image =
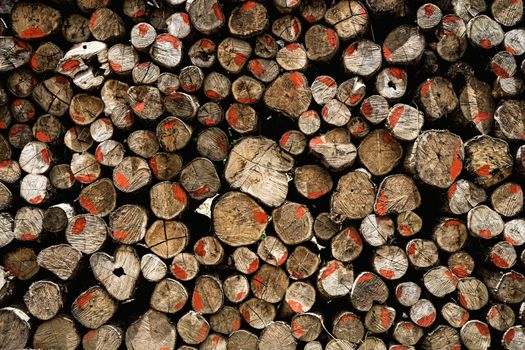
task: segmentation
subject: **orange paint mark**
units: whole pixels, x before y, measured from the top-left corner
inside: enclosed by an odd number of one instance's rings
[[[389,269],[379,269],[379,274],[380,274],[384,277],[388,279],[393,279],[395,272]]]
[[[456,227],[461,225],[461,222],[459,220],[455,219],[449,219],[451,220],[447,220],[444,224],[443,222],[443,227],[447,228],[450,227]]]
[[[217,100],[221,98],[222,96],[217,93],[216,91],[212,90],[206,90],[205,92],[206,96],[210,98],[210,99]]]
[[[208,185],[206,184],[196,190],[192,191],[191,193],[195,196],[199,197],[204,195],[207,194],[210,190]]]
[[[389,68],[389,72],[391,76],[397,79],[403,79],[406,75],[405,71],[404,70],[400,68],[395,68],[395,67],[393,68]]]
[[[467,277],[469,275],[467,271],[463,268],[459,267],[455,267],[450,270],[454,273],[454,274],[460,278]]]
[[[252,1],[248,1],[241,6],[241,10],[246,11],[253,9],[257,4],[257,3]]]
[[[171,129],[176,125],[177,125],[178,121],[177,119],[173,119],[173,120],[168,121],[163,124],[163,129],[167,131]]]
[[[12,164],[13,161],[8,159],[9,160],[6,160],[0,161],[0,169],[8,166]]]
[[[36,54],[34,54],[31,56],[30,63],[29,62],[30,66],[33,70],[35,70],[39,68],[38,58]]]
[[[75,179],[82,183],[90,183],[96,180],[97,178],[97,176],[93,174],[86,174],[84,175],[75,175]]]
[[[256,258],[248,265],[247,272],[249,274],[250,274],[254,272],[258,269],[259,265],[259,261],[258,258]]]
[[[477,322],[474,323],[479,332],[482,336],[488,336],[490,334],[489,330],[487,326],[481,323]]]
[[[417,249],[416,248],[415,244],[409,244],[407,248],[407,252],[409,255],[413,255],[415,254]]]
[[[404,224],[398,224],[398,228],[400,233],[404,236],[409,236],[413,235],[413,233],[408,225]]]
[[[234,63],[239,66],[242,66],[245,62],[247,58],[244,54],[238,53],[237,52],[233,58]]]
[[[83,337],[85,341],[91,341],[92,339],[96,334],[95,330],[90,330],[83,336],[85,337]]]
[[[490,175],[491,166],[488,164],[486,164],[477,169],[476,174],[479,176],[486,176]]]
[[[330,87],[334,87],[336,84],[335,80],[333,78],[326,76],[323,76],[316,78],[316,81],[318,81],[324,84],[325,86]]]
[[[32,27],[34,28],[29,28],[21,32],[19,36],[24,39],[35,39],[44,37],[46,35],[40,28]]]
[[[254,287],[255,291],[260,291],[262,286],[262,281],[260,280],[258,276],[257,276],[252,279],[253,289]]]
[[[306,211],[304,206],[298,206],[295,211],[294,216],[294,217],[298,219],[303,217]]]
[[[479,123],[483,122],[487,120],[490,120],[492,117],[489,113],[485,112],[478,112],[473,118],[474,123],[478,124]]]
[[[239,108],[235,105],[228,110],[227,117],[227,121],[231,126],[235,126],[237,123],[240,117],[238,109]]]
[[[187,202],[187,196],[185,192],[180,185],[176,184],[172,186],[172,192],[174,197],[177,201],[181,202],[185,205]]]
[[[301,74],[297,72],[293,72],[289,74],[289,77],[296,89],[300,87],[304,84],[304,80]]]
[[[37,131],[35,134],[36,139],[42,142],[49,143],[52,141],[51,139],[45,132],[41,131]]]
[[[181,44],[180,40],[176,37],[170,34],[162,34],[158,36],[156,40],[159,42],[164,42],[171,43],[171,44],[174,49],[178,49],[179,48]]]
[[[204,241],[202,240],[203,239],[199,240],[194,250],[196,254],[202,257],[204,257],[206,254],[207,253],[205,247]]]
[[[27,233],[19,236],[18,239],[24,241],[31,241],[36,239],[37,238],[34,234],[28,233]]]
[[[480,231],[479,234],[480,237],[486,239],[490,239],[491,237],[491,231],[487,229],[484,229]]]
[[[144,110],[145,106],[145,102],[143,101],[136,103],[134,107],[133,108],[134,112],[139,113],[140,113]]]
[[[492,252],[491,255],[492,262],[498,267],[503,268],[508,268],[509,266],[508,262],[503,258],[501,256],[494,252]]]
[[[328,192],[330,190],[327,188],[321,190],[308,193],[307,197],[310,199],[316,199],[322,196]]]
[[[95,152],[95,157],[96,159],[99,163],[103,162],[104,158],[104,155],[102,151],[102,148],[97,148]]]
[[[139,30],[139,35],[144,38],[148,31],[148,25],[144,23],[140,23],[138,28]]]
[[[46,149],[42,149],[41,152],[40,152],[43,159],[46,164],[50,164],[51,160],[50,159],[50,155],[48,150]]]
[[[286,260],[287,256],[288,253],[285,251],[282,256],[281,256],[277,262],[278,267],[279,266],[283,264]]]
[[[292,331],[295,337],[301,337],[304,333],[304,331],[301,327],[297,322],[292,322]]]
[[[496,63],[492,63],[491,68],[494,74],[499,77],[507,78],[509,77],[509,73],[504,69]]]
[[[292,133],[290,132],[292,131],[287,131],[289,132],[284,133],[280,140],[280,144],[283,149],[286,145]]]
[[[383,54],[385,58],[385,59],[390,60],[392,60],[393,55],[390,49],[385,46],[383,48]]]
[[[29,198],[29,202],[32,204],[38,204],[42,202],[44,198],[40,195],[34,198],[30,199]]]
[[[404,112],[404,106],[401,105],[401,106],[396,107],[390,114],[388,117],[388,121],[392,129],[394,129],[396,126],[399,120],[403,114]]]
[[[6,129],[7,127],[6,123],[2,121],[0,121],[0,129]]]
[[[135,17],[139,18],[144,16],[145,14],[143,10],[141,9],[137,9],[135,12]]]
[[[510,237],[508,236],[507,235],[504,239],[509,243],[512,245],[518,245],[516,241]]]
[[[523,192],[522,191],[521,186],[517,184],[510,184],[509,187],[510,192],[515,194]]]
[[[198,332],[197,339],[200,341],[204,340],[208,334],[209,329],[207,325],[205,324],[203,324],[200,328]]]
[[[188,276],[185,270],[184,270],[177,265],[175,264],[174,263],[171,267],[171,270],[174,276],[179,279],[181,280],[185,280],[189,277]]]
[[[198,291],[194,291],[192,298],[192,301],[195,311],[200,312],[203,308],[202,300]]]
[[[417,324],[422,327],[428,327],[433,324],[434,320],[435,321],[436,314],[437,313],[433,312],[432,313],[417,320]]]
[[[296,37],[298,37],[300,33],[300,26],[298,21],[296,20],[294,20],[292,24],[294,35]]]
[[[514,281],[519,281],[523,280],[524,277],[521,275],[516,273],[512,273],[508,275],[507,276],[507,277]]]
[[[216,18],[220,21],[224,21],[224,15],[218,2],[215,2],[212,7]]]
[[[300,46],[296,43],[292,43],[286,46],[286,48],[287,51],[294,51],[298,49],[299,47]]]
[[[373,108],[369,102],[367,101],[366,101],[362,103],[360,109],[361,109],[361,113],[366,117],[369,117],[373,112]]]
[[[479,43],[481,47],[485,48],[486,49],[490,49],[492,45],[491,41],[488,39],[481,39]]]
[[[432,85],[432,81],[426,81],[421,87],[421,96],[426,97],[427,97],[430,91],[430,89]]]
[[[375,276],[371,273],[366,273],[359,277],[359,279],[357,281],[358,284],[361,284],[368,281],[373,279],[374,277]]]
[[[76,307],[80,308],[84,308],[89,302],[94,295],[94,293],[95,292],[91,291],[80,295],[75,301],[75,303]]]
[[[252,60],[249,64],[249,68],[252,73],[256,76],[260,77],[261,76],[265,73],[265,68],[264,66],[259,60],[255,59],[256,60]]]
[[[300,302],[293,300],[289,300],[288,303],[289,306],[292,310],[293,311],[297,313],[303,313],[303,306]]]
[[[236,295],[236,300],[239,301],[243,299],[246,294],[244,291],[240,291],[242,292],[238,292]]]
[[[113,237],[114,238],[118,240],[123,240],[127,238],[128,237],[128,233],[124,231],[114,231],[112,235]]]
[[[87,198],[84,196],[80,196],[79,201],[80,205],[90,212],[90,213],[96,215],[98,212],[98,208],[97,210],[96,206],[91,199]]]
[[[338,265],[337,261],[332,261],[332,262],[328,264],[321,275],[320,279],[323,280],[330,276],[340,268],[339,263]]]
[[[124,189],[128,189],[130,185],[129,186],[129,182],[125,175],[118,171],[114,173],[114,180],[116,184],[120,187]]]
[[[462,294],[461,293],[458,297],[459,303],[464,307],[468,307],[468,303],[464,295]]]
[[[460,321],[460,326],[463,326],[469,319],[469,313],[465,311],[462,315]]]
[[[390,327],[392,321],[392,317],[386,307],[383,307],[381,310],[381,317],[380,315],[381,322],[384,328],[387,329]]]
[[[244,97],[240,97],[239,99],[238,97],[238,102],[245,104],[248,104],[257,102],[259,100],[256,98],[250,98]]]
[[[240,321],[239,319],[235,319],[233,323],[233,328],[234,330],[238,330],[240,327]]]
[[[324,143],[324,142],[321,136],[316,136],[310,140],[310,147],[314,148],[316,146]]]
[[[496,307],[494,307],[490,309],[489,313],[489,317],[494,318],[498,317],[500,314],[500,313]]]
[[[430,17],[434,14],[435,8],[431,5],[433,4],[426,4],[424,8],[425,15],[426,17]]]
[[[81,233],[85,228],[87,223],[85,218],[77,218],[71,230],[72,234],[77,235]]]
[[[505,334],[503,339],[505,344],[509,345],[512,341],[514,338],[515,334],[515,330],[516,329],[510,328]]]
[[[268,220],[268,216],[267,215],[264,211],[260,210],[257,210],[253,212],[253,217],[257,223],[261,224],[262,225],[267,224]]]
[[[375,212],[380,215],[386,215],[387,213],[388,200],[383,189],[380,189],[378,193],[378,194],[374,208]]]
[[[328,42],[331,47],[335,47],[337,46],[339,41],[337,35],[333,29],[328,29],[327,32],[327,38]]]
[[[80,67],[80,61],[76,60],[70,60],[62,64],[61,69],[68,72],[72,72],[78,70]]]
[[[200,46],[205,49],[212,51],[213,51],[217,48],[216,47],[215,43],[210,40],[206,39],[202,39],[200,43]]]
[[[347,234],[348,236],[356,245],[361,246],[362,244],[362,240],[359,234],[356,230],[352,228],[348,228],[347,230]]]

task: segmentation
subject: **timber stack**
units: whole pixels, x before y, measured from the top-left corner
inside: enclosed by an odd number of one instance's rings
[[[400,0],[5,0],[0,1],[0,349],[179,350],[446,350],[525,349],[525,225],[524,206],[525,152],[525,43],[523,0],[437,0],[428,3]]]

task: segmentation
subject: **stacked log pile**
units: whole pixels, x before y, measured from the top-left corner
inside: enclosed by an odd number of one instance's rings
[[[35,0],[2,0],[0,12],[0,349],[36,348],[40,349],[219,350],[388,350],[525,349],[525,219],[523,214],[525,166],[525,51],[524,6],[521,0],[438,0],[431,3],[399,0]]]

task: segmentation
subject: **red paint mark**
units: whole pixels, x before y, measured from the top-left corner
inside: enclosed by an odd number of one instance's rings
[[[289,299],[288,304],[292,310],[293,311],[297,313],[303,313],[303,305],[299,302],[294,300],[290,300]]]
[[[209,186],[206,184],[196,190],[192,191],[192,193],[193,195],[198,197],[202,196],[206,194],[210,191]]]
[[[208,333],[209,329],[207,325],[205,324],[203,324],[200,328],[198,332],[197,339],[200,341],[204,340],[206,337]]]
[[[514,339],[515,333],[515,329],[511,328],[506,332],[506,334],[504,336],[504,340],[505,344],[509,345],[512,341]]]
[[[450,227],[456,227],[461,225],[461,222],[459,220],[455,219],[450,219],[452,220],[447,220],[443,225],[443,227],[447,228]]]
[[[171,129],[176,125],[177,125],[178,121],[177,119],[173,119],[173,120],[168,121],[164,123],[163,128],[163,129],[167,131]]]
[[[42,142],[49,143],[52,141],[51,138],[42,131],[37,131],[35,134],[36,139]]]
[[[479,234],[480,237],[486,239],[490,239],[491,237],[491,231],[488,229],[484,229],[480,231]]]
[[[467,277],[469,275],[467,271],[464,268],[460,267],[455,267],[450,270],[454,273],[454,274],[460,278]]]
[[[24,241],[31,241],[36,239],[37,238],[34,234],[28,233],[27,233],[19,236],[18,239]]]
[[[355,42],[348,46],[348,47],[345,51],[345,56],[349,56],[353,54],[358,48],[358,44],[359,43]]]
[[[217,91],[211,90],[206,90],[205,95],[211,99],[216,100],[217,100],[222,98],[223,97],[216,92]]]
[[[84,175],[75,175],[75,177],[79,182],[84,183],[90,183],[96,180],[97,178],[97,176],[93,174],[88,174]]]
[[[300,33],[300,26],[298,21],[296,20],[294,20],[292,24],[294,35],[296,37],[298,37]]]
[[[417,320],[417,324],[422,327],[428,327],[433,324],[434,321],[437,313],[433,312],[432,313]]]
[[[255,290],[256,291],[260,291],[262,286],[262,281],[258,279],[260,278],[257,276],[252,279],[253,286]]]
[[[200,240],[199,240],[194,250],[196,254],[202,257],[204,257],[206,254],[207,253],[205,247],[204,240],[202,239]]]
[[[285,147],[292,133],[291,131],[288,131],[281,137],[280,142],[281,147]]]
[[[263,64],[258,60],[252,60],[249,64],[249,68],[252,73],[257,76],[262,76],[265,72],[265,68]]]
[[[476,174],[479,176],[486,176],[490,175],[491,166],[488,164],[486,164],[477,169]]]
[[[236,300],[239,301],[243,299],[246,294],[244,291],[240,291],[242,292],[238,292],[236,295]]]
[[[83,337],[85,341],[91,341],[92,339],[96,334],[95,330],[90,330],[83,336],[85,337]]]
[[[322,76],[317,78],[316,79],[316,80],[324,84],[325,86],[330,87],[334,87],[336,84],[335,80],[333,78],[326,76]]]
[[[323,138],[322,140],[321,136],[316,136],[310,140],[310,145],[312,148],[316,147],[316,146],[324,143]]]
[[[257,3],[252,1],[248,1],[241,6],[241,10],[246,11],[253,9],[257,4]]]
[[[87,223],[85,218],[77,218],[71,230],[72,234],[77,235],[81,233],[85,228]]]
[[[362,240],[359,234],[356,230],[352,228],[348,228],[347,230],[347,234],[348,236],[356,245],[361,246],[362,244]]]
[[[461,293],[458,297],[458,299],[460,303],[463,307],[468,307],[468,303],[464,295],[462,294]]]
[[[92,29],[94,29],[95,24],[97,16],[97,12],[94,12],[91,17],[89,24],[89,28]]]
[[[361,284],[368,281],[373,279],[374,277],[374,275],[370,273],[366,273],[362,275],[357,281],[358,284]]]
[[[473,121],[477,124],[491,119],[491,115],[489,113],[485,112],[479,112],[473,117]]]
[[[237,123],[240,117],[238,109],[239,108],[235,105],[228,110],[227,117],[227,121],[231,126],[235,126]]]
[[[185,192],[180,185],[176,184],[172,186],[172,192],[175,199],[185,205],[187,202],[187,197]]]
[[[380,315],[381,322],[384,328],[387,329],[390,327],[392,320],[392,318],[387,308],[385,307],[384,306],[381,310],[381,317]]]
[[[307,197],[310,199],[316,199],[322,196],[328,192],[330,190],[327,188],[321,190],[308,193]]]
[[[233,58],[234,63],[239,66],[242,66],[245,62],[247,58],[244,54],[238,53],[237,52]]]
[[[415,244],[409,244],[407,248],[407,252],[409,255],[413,255],[415,254],[417,249]]]
[[[413,233],[408,225],[404,224],[398,224],[398,228],[400,232],[403,236],[409,236],[413,235]]]
[[[355,94],[357,95],[353,95],[348,101],[350,105],[356,105],[363,96],[360,94]]]
[[[244,97],[240,97],[239,99],[238,97],[238,102],[246,104],[253,103],[257,102],[259,100],[256,98],[250,98]]]
[[[281,256],[277,262],[278,267],[279,266],[283,264],[286,260],[287,256],[288,253],[285,251],[282,256]]]
[[[393,279],[395,272],[389,269],[379,269],[379,274],[380,274],[384,277],[388,279]]]
[[[157,41],[160,42],[166,42],[171,43],[172,47],[175,49],[179,48],[181,44],[180,40],[176,37],[170,34],[162,34],[157,37]]]
[[[305,212],[305,207],[301,206],[298,206],[295,211],[294,216],[296,218],[302,218],[304,216]]]
[[[70,60],[62,64],[61,68],[65,71],[70,72],[78,70],[80,67],[80,61],[76,60]]]
[[[426,18],[427,17],[431,17],[434,13],[435,9],[432,5],[433,4],[426,4],[424,8]]]
[[[26,126],[25,124],[17,124],[12,127],[9,132],[9,137],[13,137],[17,135],[21,132],[25,130]]]
[[[523,280],[524,277],[523,276],[516,273],[512,273],[506,276],[509,276],[507,277],[514,281],[519,281]]]
[[[24,100],[22,99],[16,99],[12,102],[12,106],[15,107],[20,107],[24,102]]]
[[[114,236],[112,237],[118,240],[123,240],[127,238],[128,237],[128,233],[124,231],[114,231],[112,235]]]
[[[336,47],[338,44],[338,38],[334,30],[332,29],[328,29],[327,32],[327,38],[328,42],[331,47]]]
[[[518,245],[516,241],[510,237],[508,236],[507,235],[504,239],[509,243],[512,245]]]
[[[0,161],[0,169],[8,166],[12,164],[13,161],[11,160],[2,160],[4,161]]]
[[[496,63],[492,63],[491,68],[494,74],[499,77],[507,78],[509,77],[509,73],[499,65]]]
[[[300,46],[296,43],[292,43],[286,46],[286,48],[287,51],[294,51],[298,49],[299,47]]]
[[[30,65],[33,70],[35,70],[39,68],[38,59],[37,55],[35,54],[34,53],[31,57],[30,61]]]
[[[469,313],[465,311],[462,315],[460,321],[460,326],[463,326],[469,319]]]
[[[492,45],[490,40],[488,39],[481,39],[479,43],[481,47],[485,48],[486,49],[490,49]]]
[[[7,127],[6,123],[2,121],[0,121],[0,129],[6,129]]]
[[[430,89],[432,85],[432,81],[426,81],[421,87],[421,96],[426,97],[428,96]]]
[[[240,321],[239,319],[235,319],[233,323],[233,328],[234,330],[238,330],[240,327]]]
[[[248,265],[247,272],[249,274],[250,274],[254,272],[258,269],[259,265],[259,261],[258,258],[256,258]]]
[[[192,297],[192,302],[194,306],[195,311],[200,312],[203,308],[203,306],[201,298],[199,292],[196,290],[195,290]]]
[[[29,28],[20,33],[20,35],[19,36],[24,39],[34,39],[43,37],[46,35],[40,28],[32,27],[34,28]]]
[[[475,322],[474,324],[478,330],[481,335],[484,336],[488,336],[490,334],[489,330],[487,326],[479,322]]]
[[[304,80],[301,74],[297,72],[293,72],[289,74],[289,77],[296,89],[300,87],[304,84]]]
[[[76,307],[80,308],[84,308],[88,303],[94,295],[94,293],[95,292],[91,291],[80,295],[75,301],[75,303]]]
[[[257,223],[263,225],[267,224],[268,220],[267,214],[264,211],[260,210],[255,210],[253,213],[253,217]]]
[[[380,215],[386,215],[387,211],[388,200],[383,189],[380,189],[378,193],[378,194],[375,205],[375,212]]]
[[[406,75],[405,71],[403,69],[397,68],[389,68],[389,72],[391,76],[397,79],[403,79]]]
[[[182,280],[186,280],[188,277],[188,276],[185,270],[179,267],[178,265],[174,264],[173,264],[171,268],[173,275],[177,278]]]
[[[489,317],[494,318],[498,317],[500,314],[500,313],[496,307],[494,307],[490,309],[489,313]]]
[[[392,129],[394,129],[396,126],[399,120],[403,114],[404,112],[404,106],[402,105],[397,107],[390,113],[390,114],[388,117],[388,121]]]
[[[340,268],[340,266],[337,261],[332,261],[332,262],[328,264],[321,275],[320,279],[323,280],[330,276]]]
[[[143,37],[147,34],[148,30],[148,25],[144,23],[140,23],[138,28],[139,30],[139,34],[142,38]]]
[[[89,199],[84,196],[80,196],[79,201],[80,205],[93,214],[97,214],[98,212],[98,210],[92,200]]]
[[[510,192],[515,194],[523,192],[522,191],[521,186],[517,184],[510,184],[509,187]]]
[[[21,274],[21,270],[19,268],[12,264],[8,263],[6,263],[5,266],[7,269],[17,277],[19,277]]]
[[[306,21],[310,23],[312,23],[316,21],[316,17],[312,15],[307,15],[305,18]]]
[[[48,150],[46,149],[42,149],[41,152],[40,152],[43,159],[46,164],[50,164],[51,160],[50,159],[50,155]]]
[[[393,55],[391,51],[385,46],[383,48],[383,54],[385,58],[385,59],[390,60],[392,60]]]
[[[214,42],[210,40],[206,39],[202,39],[200,43],[200,46],[205,49],[212,51],[214,51],[216,48],[216,46]]]
[[[395,295],[396,293],[396,298],[399,299],[402,297],[403,293],[403,288],[404,287],[400,286],[396,289]]]
[[[135,12],[135,17],[143,17],[145,14],[143,10],[141,9],[137,9]]]
[[[369,102],[370,101],[366,101],[361,104],[361,112],[365,117],[369,117],[373,112],[373,108]]]
[[[114,180],[116,184],[120,187],[124,189],[128,189],[130,185],[129,186],[129,182],[125,175],[118,171],[114,173]]]
[[[297,322],[292,322],[292,329],[295,337],[300,337],[304,334],[304,330],[301,327]]]
[[[102,148],[97,148],[95,152],[95,157],[96,159],[99,163],[103,162],[104,158],[104,155],[102,151]]]
[[[224,15],[222,11],[218,2],[217,2],[212,5],[215,16],[219,21],[223,21],[224,19]]]
[[[136,103],[134,107],[133,108],[134,112],[139,113],[140,113],[144,110],[145,106],[145,102],[143,101]]]
[[[508,268],[509,266],[508,262],[503,258],[501,256],[494,252],[491,253],[491,258],[493,262],[497,267],[504,268]]]

